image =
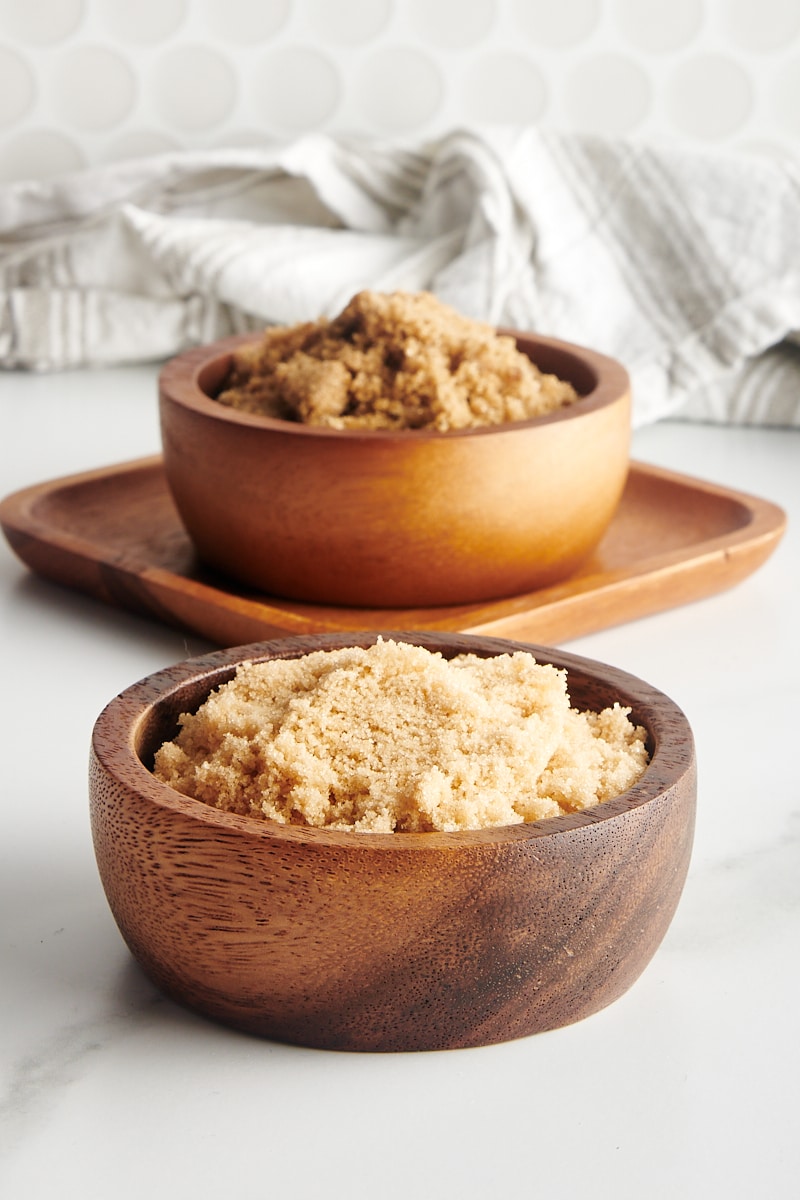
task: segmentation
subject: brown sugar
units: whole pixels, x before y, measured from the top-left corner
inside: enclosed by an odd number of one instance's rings
[[[156,753],[154,772],[161,782],[221,810],[284,823],[369,833],[453,831],[530,822],[595,805],[627,790],[642,774],[648,761],[644,730],[630,722],[628,709],[615,705],[597,714],[571,708],[566,673],[523,652],[486,658],[465,654],[452,659],[410,644],[380,640],[371,647],[314,652],[297,659],[242,664],[233,679],[216,690],[196,713],[182,715],[179,735]]]
[[[464,317],[428,293],[358,293],[335,319],[267,329],[259,341],[234,352],[230,375],[217,400],[242,411],[337,429],[423,429],[441,431],[475,428],[538,417],[573,402],[578,396],[571,384],[539,370],[509,336],[497,334],[492,326]]]

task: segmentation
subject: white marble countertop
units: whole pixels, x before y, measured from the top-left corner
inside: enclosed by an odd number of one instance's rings
[[[630,1200],[796,1198],[800,1173],[800,1039],[797,1035],[800,968],[800,780],[792,752],[798,741],[800,532],[800,433],[669,423],[636,434],[634,456],[769,498],[790,512],[789,532],[768,563],[736,588],[706,600],[571,642],[569,647],[647,678],[681,704],[694,727],[699,763],[699,815],[693,860],[682,902],[666,939],[638,983],[609,1009],[571,1028],[490,1048],[414,1055],[330,1054],[260,1041],[215,1026],[163,999],[133,964],[112,920],[96,873],[88,825],[86,768],[92,722],[112,695],[153,670],[209,647],[201,640],[104,606],[28,574],[3,542],[0,553],[3,655],[0,1022],[3,1080],[0,1191],[9,1200],[59,1196],[95,1200],[148,1197],[433,1198],[537,1197]],[[37,481],[158,451],[154,366],[53,376],[0,375],[2,494]]]

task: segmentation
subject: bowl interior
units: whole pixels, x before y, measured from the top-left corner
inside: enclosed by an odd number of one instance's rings
[[[211,399],[215,399],[221,390],[230,372],[233,355],[233,350],[219,354],[202,365],[197,375],[197,384],[202,393]]]

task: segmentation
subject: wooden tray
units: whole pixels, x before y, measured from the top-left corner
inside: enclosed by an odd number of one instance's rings
[[[169,495],[160,457],[153,457],[47,482],[12,494],[0,504],[0,523],[13,550],[34,572],[108,602],[190,630],[224,646],[281,636],[340,630],[401,629],[453,630],[519,638],[550,644],[702,598],[736,584],[764,563],[785,530],[785,512],[770,502],[634,461],[619,511],[594,557],[568,581],[536,592],[491,602],[426,609],[376,610],[328,607],[284,601],[243,588],[199,565]]]

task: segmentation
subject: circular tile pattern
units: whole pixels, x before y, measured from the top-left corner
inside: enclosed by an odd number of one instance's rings
[[[564,103],[571,125],[579,130],[612,136],[628,135],[648,116],[652,103],[652,89],[647,75],[637,63],[624,56],[608,53],[582,60],[565,78]]]
[[[187,0],[137,0],[133,3],[121,3],[117,0],[95,0],[99,18],[105,29],[125,45],[155,45],[171,35],[184,23],[187,12]]]
[[[12,51],[0,45],[0,105],[0,128],[10,127],[26,115],[33,105],[36,92],[34,76],[25,60]]]
[[[615,0],[614,15],[618,27],[623,36],[638,48],[648,52],[667,53],[688,46],[702,25],[704,17],[703,0],[672,0],[667,4],[642,4],[642,0]]]
[[[85,159],[76,143],[62,133],[47,129],[35,129],[21,132],[6,143],[0,156],[0,183],[22,180],[44,180],[85,167]]]
[[[730,38],[746,51],[766,52],[781,49],[800,36],[800,5],[794,0],[752,0],[722,0],[719,12],[719,23]]]
[[[263,148],[273,143],[274,139],[266,130],[260,130],[237,128],[223,130],[214,140],[213,147],[220,149],[246,149]]]
[[[363,62],[354,82],[356,101],[368,125],[395,134],[418,129],[424,126],[436,116],[444,100],[445,86],[440,70],[433,60],[415,48],[393,47],[376,51]]]
[[[154,64],[152,79],[152,95],[159,114],[168,127],[173,126],[182,131],[201,131],[223,122],[233,109],[237,98],[237,79],[232,66],[221,53],[202,45],[181,45],[165,51]]]
[[[0,157],[11,151],[24,166],[28,132],[34,147],[60,133],[67,139],[53,143],[58,171],[80,159],[105,161],[183,146],[209,147],[287,138],[317,128],[375,136],[422,137],[465,122],[533,124],[547,117],[567,128],[612,136],[639,135],[707,143],[769,144],[793,153],[800,130],[800,0],[675,0],[655,5],[636,0],[137,0],[0,0]]]
[[[0,29],[7,40],[17,39],[28,45],[54,45],[64,40],[76,31],[84,18],[85,0],[16,0],[0,0]]]
[[[246,46],[263,42],[273,37],[286,24],[291,8],[291,0],[203,0],[202,7],[209,30],[225,41]]]
[[[59,121],[65,121],[79,129],[92,131],[109,129],[125,120],[132,110],[136,96],[136,81],[128,62],[122,54],[102,46],[78,45],[68,50],[56,60],[50,81],[50,97],[53,110]]]
[[[497,0],[407,0],[405,7],[410,22],[416,34],[435,47],[462,48],[477,45],[488,35],[497,17]]]
[[[555,48],[565,48],[575,46],[588,37],[598,24],[600,13],[599,0],[514,0],[512,8],[513,17],[517,27],[537,45]]]
[[[309,22],[315,34],[319,36],[324,44],[359,46],[367,44],[383,31],[390,21],[392,13],[392,0],[336,0],[335,4],[329,0],[306,0],[305,7]]]
[[[800,137],[800,58],[795,58],[784,63],[773,79],[769,95],[770,106],[778,125],[794,138]]]
[[[251,106],[255,117],[270,127],[289,132],[299,132],[315,128],[327,122],[334,114],[340,102],[342,90],[338,72],[329,59],[317,51],[300,47],[289,47],[266,54],[256,66],[251,78],[250,92]]]
[[[739,132],[748,120],[753,106],[753,88],[749,77],[742,67],[733,60],[721,55],[705,54],[687,58],[676,67],[665,84],[665,99],[668,115],[679,130],[691,137],[704,140],[724,139]]]
[[[464,110],[471,120],[483,122],[517,124],[531,124],[539,120],[547,107],[547,85],[539,70],[529,58],[512,53],[486,54],[475,60],[463,79],[461,101]]]
[[[179,150],[180,146],[175,140],[160,132],[151,130],[130,130],[112,141],[104,149],[101,156],[103,162],[109,163],[151,156]]]

